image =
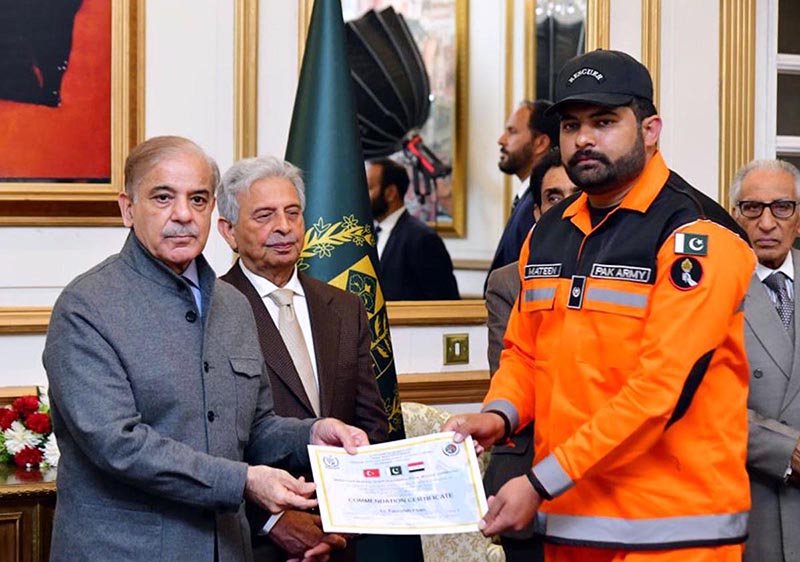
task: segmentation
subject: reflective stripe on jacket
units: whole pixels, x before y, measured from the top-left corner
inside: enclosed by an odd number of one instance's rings
[[[744,349],[742,304],[756,260],[735,222],[722,208],[669,170],[657,152],[620,205],[592,228],[586,194],[575,196],[544,216],[531,233],[519,259],[522,290],[509,322],[500,368],[493,378],[483,408],[502,410],[517,428],[536,420],[534,476],[553,499],[544,503],[539,514],[543,532],[551,542],[635,549],[660,549],[744,542],[750,495],[746,470],[748,368]]]

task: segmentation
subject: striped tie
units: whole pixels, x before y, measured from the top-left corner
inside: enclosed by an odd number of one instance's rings
[[[775,306],[779,316],[785,328],[791,333],[793,330],[793,324],[794,308],[792,299],[790,299],[786,284],[788,278],[783,272],[774,272],[762,281],[768,288],[770,288],[777,298]]]

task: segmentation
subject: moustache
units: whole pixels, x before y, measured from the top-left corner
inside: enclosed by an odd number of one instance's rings
[[[166,238],[175,237],[185,237],[187,236],[197,238],[199,234],[199,231],[196,227],[188,225],[167,225],[162,231],[162,236]]]
[[[611,164],[609,160],[604,154],[591,150],[587,149],[587,150],[578,151],[571,157],[567,163],[568,167],[573,167],[579,164],[579,159],[584,158],[590,158],[598,161],[606,165]]]
[[[265,242],[265,246],[281,245],[286,244],[295,244],[297,241],[297,237],[294,235],[271,234]]]

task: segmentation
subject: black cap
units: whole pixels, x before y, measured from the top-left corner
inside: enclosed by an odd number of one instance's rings
[[[556,83],[554,105],[547,110],[547,114],[558,113],[566,103],[576,102],[616,107],[630,104],[635,97],[653,101],[653,87],[651,77],[646,67],[629,55],[620,51],[599,49],[570,59],[560,70]]]

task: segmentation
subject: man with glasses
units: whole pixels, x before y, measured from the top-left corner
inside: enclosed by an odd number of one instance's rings
[[[758,260],[745,301],[745,342],[750,367],[748,472],[750,478],[752,505],[745,561],[776,561],[800,562],[800,534],[795,529],[800,517],[800,386],[800,359],[794,359],[798,350],[794,299],[797,289],[800,254],[791,247],[800,229],[800,213],[796,209],[800,194],[800,173],[795,166],[779,160],[758,160],[748,164],[738,172],[732,187],[731,196],[735,219],[747,232]]]

